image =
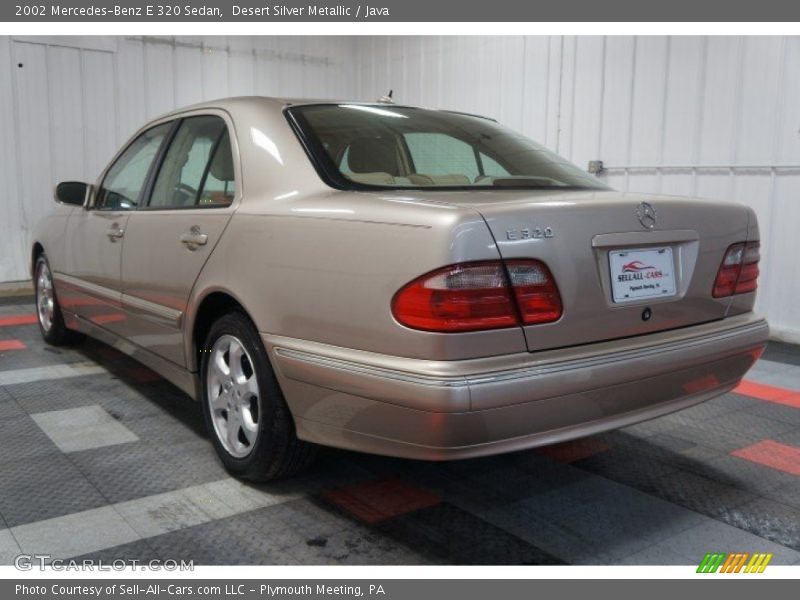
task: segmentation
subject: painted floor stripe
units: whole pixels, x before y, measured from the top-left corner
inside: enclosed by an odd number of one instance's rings
[[[17,350],[21,350],[26,349],[26,345],[22,341],[14,339],[9,340],[0,340],[0,352],[5,351]]]
[[[289,501],[300,497],[299,493],[271,494],[230,478],[209,483],[151,496],[14,527],[8,530],[24,554],[49,554],[54,558],[70,558],[111,548],[128,543]]]
[[[37,318],[35,314],[31,314],[27,315],[21,315],[6,317],[0,317],[0,327],[7,326],[25,325],[37,323]]]
[[[137,365],[126,370],[127,375],[139,383],[150,383],[164,380],[160,375],[148,368],[141,365]]]
[[[362,483],[331,490],[322,494],[324,499],[349,514],[366,523],[373,524],[417,510],[437,505],[442,501],[439,497],[425,490],[420,489],[396,479],[385,480]]]
[[[800,408],[800,392],[795,391],[775,386],[758,383],[748,380],[744,380],[732,391],[739,394],[766,401],[793,407]]]
[[[39,381],[100,374],[107,372],[104,368],[91,361],[82,361],[73,363],[31,368],[0,371],[0,385],[6,386]]]
[[[753,445],[731,452],[731,455],[778,470],[798,476],[800,476],[800,448],[788,445],[782,444],[772,440],[764,440]]]
[[[541,447],[536,449],[537,453],[547,456],[556,461],[564,463],[571,463],[609,450],[610,446],[603,439],[592,437]]]
[[[110,415],[100,405],[91,405],[70,409],[44,412],[29,415],[34,421],[62,452],[68,453],[138,441],[138,437],[121,423]]]

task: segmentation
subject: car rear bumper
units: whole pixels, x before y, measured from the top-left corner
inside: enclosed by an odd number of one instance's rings
[[[296,421],[298,436],[309,441],[367,452],[420,459],[443,460],[479,456],[559,442],[629,425],[697,404],[734,388],[755,361],[766,343],[769,331],[766,321],[751,313],[719,321],[672,331],[566,349],[462,361],[431,361],[382,355],[263,334],[283,390]]]

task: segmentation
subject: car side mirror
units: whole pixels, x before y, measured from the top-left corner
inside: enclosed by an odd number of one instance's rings
[[[56,186],[55,195],[56,201],[69,205],[79,206],[83,206],[86,200],[89,190],[91,187],[88,183],[70,181],[72,182],[61,182]]]

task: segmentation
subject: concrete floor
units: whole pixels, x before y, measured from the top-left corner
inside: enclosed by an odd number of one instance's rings
[[[75,349],[50,348],[41,341],[30,304],[5,298],[0,301],[0,564],[9,564],[18,553],[45,553],[57,558],[152,559],[192,560],[199,564],[698,564],[707,552],[773,552],[772,564],[800,564],[800,348],[773,343],[737,392],[654,421],[567,444],[491,458],[432,464],[326,450],[312,472],[289,481],[250,487],[230,478],[220,465],[207,438],[198,406],[155,374],[105,345],[89,340]]]

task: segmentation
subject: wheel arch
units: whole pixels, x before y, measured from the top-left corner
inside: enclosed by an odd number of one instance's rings
[[[30,270],[32,278],[35,276],[36,263],[38,259],[44,252],[44,247],[39,241],[35,241],[32,246],[31,257]]]
[[[221,316],[232,311],[240,310],[255,325],[253,318],[240,298],[227,289],[208,289],[195,303],[196,308],[186,315],[187,323],[185,339],[187,361],[187,370],[194,372],[199,371],[199,358],[202,345],[213,323]]]

